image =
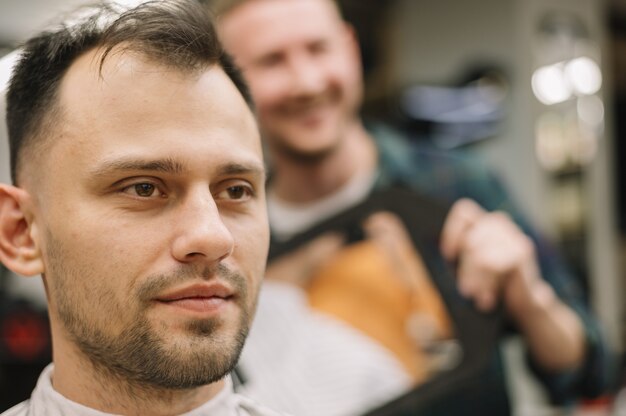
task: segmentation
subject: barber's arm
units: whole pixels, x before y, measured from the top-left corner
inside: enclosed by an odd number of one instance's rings
[[[489,311],[495,308],[500,301],[523,335],[535,362],[548,371],[570,370],[584,363],[586,342],[583,324],[577,314],[557,297],[551,286],[541,277],[532,240],[524,234],[506,214],[499,212],[487,212],[471,200],[464,199],[457,202],[452,208],[444,226],[441,243],[444,256],[457,263],[458,283],[461,294],[473,300],[479,309]]]

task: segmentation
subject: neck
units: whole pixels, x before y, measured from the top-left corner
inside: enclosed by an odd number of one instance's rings
[[[372,138],[366,131],[361,123],[355,123],[347,131],[345,136],[334,149],[322,158],[311,163],[303,163],[299,160],[278,154],[273,155],[273,164],[274,174],[271,185],[272,189],[279,198],[287,202],[300,203],[311,202],[335,192],[356,175],[372,172],[376,169],[377,159],[377,151]]]
[[[224,380],[215,383],[192,389],[176,390],[138,384],[122,378],[107,369],[99,368],[72,344],[68,342],[59,341],[54,343],[53,363],[55,364],[52,383],[55,390],[68,399],[80,404],[106,413],[130,415],[173,415],[188,412],[202,405],[219,393],[224,386]]]

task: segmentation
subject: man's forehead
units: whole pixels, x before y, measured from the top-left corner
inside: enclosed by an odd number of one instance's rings
[[[206,135],[200,133],[216,130],[227,131],[238,138],[241,145],[257,147],[258,132],[255,119],[243,97],[232,81],[218,65],[209,66],[205,70],[189,72],[166,66],[135,53],[110,54],[104,62],[101,71],[99,65],[99,51],[95,50],[80,57],[69,69],[59,89],[59,105],[65,116],[60,127],[61,133],[73,137],[73,141],[114,140],[118,136],[132,139],[135,131],[137,141],[140,137],[180,136],[182,141],[186,135],[200,139]]]
[[[236,54],[244,51],[248,55],[254,55],[260,52],[259,50],[274,46],[279,47],[284,43],[298,40],[297,37],[308,38],[313,38],[332,35],[343,26],[343,21],[337,7],[332,0],[248,0],[233,8],[220,17],[218,21],[219,31],[226,48]]]
[[[97,119],[102,113],[121,112],[125,110],[141,110],[141,108],[128,107],[128,103],[146,100],[167,85],[176,84],[182,85],[195,83],[204,73],[222,69],[216,66],[210,66],[201,71],[181,70],[161,63],[144,54],[127,49],[114,49],[102,60],[103,49],[93,49],[79,57],[69,68],[62,80],[59,89],[58,103],[68,118],[88,124],[92,118]],[[226,82],[232,82],[224,77]]]
[[[62,79],[62,87],[72,87],[78,85],[83,87],[87,84],[99,84],[99,88],[103,90],[112,85],[113,80],[128,77],[141,77],[147,74],[178,75],[181,79],[196,76],[203,71],[195,70],[182,70],[153,58],[145,53],[136,51],[132,46],[122,44],[113,48],[109,51],[102,47],[90,49],[77,58],[69,67],[67,72]],[[208,71],[212,67],[208,67],[203,70]]]
[[[326,18],[330,20],[342,21],[341,13],[335,1],[331,0],[245,0],[226,10],[219,18],[217,22],[219,26],[224,26],[224,21],[235,20],[232,18],[237,18],[237,20],[245,20],[247,23],[252,22],[262,22],[270,24],[274,22],[280,21],[288,14],[292,17],[305,21],[313,10],[324,13]]]

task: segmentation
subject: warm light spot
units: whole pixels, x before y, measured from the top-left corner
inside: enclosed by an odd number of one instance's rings
[[[597,63],[588,57],[579,57],[568,62],[565,67],[565,72],[570,83],[576,92],[583,95],[592,95],[599,91],[602,84],[602,78],[601,71]]]
[[[551,105],[565,101],[572,96],[572,88],[565,74],[563,62],[543,67],[537,69],[532,76],[532,88],[535,95],[541,102],[547,105]]]

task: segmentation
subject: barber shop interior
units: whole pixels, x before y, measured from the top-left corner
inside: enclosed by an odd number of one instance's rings
[[[249,84],[265,160],[270,241],[267,267],[256,312],[240,361],[230,372],[234,391],[282,413],[297,416],[402,416],[407,415],[626,416],[626,163],[626,38],[626,0],[241,0],[152,0],[200,2],[212,15],[224,48]],[[89,0],[0,0],[0,257],[0,414],[30,398],[43,370],[58,360],[48,306],[51,276],[64,268],[28,276],[17,273],[11,256],[9,218],[15,212],[2,197],[29,180],[14,175],[13,131],[22,127],[7,128],[7,97],[25,42]],[[298,139],[322,143],[314,137],[318,123],[334,123],[333,117],[344,117],[368,143],[376,143],[369,171],[333,195],[298,205],[316,190],[313,175],[338,164],[320,163],[335,147],[308,154],[294,145]],[[312,190],[289,199],[289,178],[311,178],[295,188]],[[370,154],[351,149],[342,166],[359,165]],[[119,0],[121,8],[141,7],[142,0]],[[313,11],[299,24],[295,14],[308,7]],[[338,128],[337,145],[353,130]],[[332,23],[341,28],[341,34],[321,30]],[[56,255],[44,245],[43,260]],[[340,238],[328,245],[328,232]],[[483,297],[473,289],[488,286]],[[282,64],[281,76],[270,76]],[[32,227],[27,215],[21,227]],[[329,171],[319,178],[340,176]]]

